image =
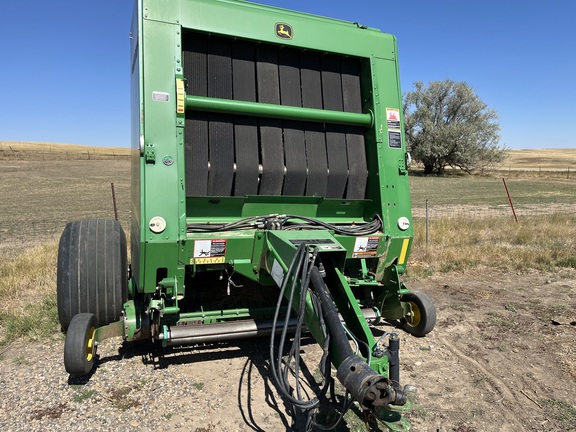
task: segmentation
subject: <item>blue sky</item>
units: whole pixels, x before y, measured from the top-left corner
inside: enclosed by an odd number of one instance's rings
[[[404,92],[412,90],[414,81],[431,81],[449,79],[467,82],[487,105],[499,112],[501,128],[501,145],[514,149],[576,147],[576,0],[493,0],[471,1],[460,0],[362,1],[262,0],[261,3],[362,23],[396,35],[398,40],[402,88]],[[4,2],[0,16],[0,140],[57,142],[88,145],[129,146],[129,29],[132,7],[132,0],[70,1],[20,0]]]

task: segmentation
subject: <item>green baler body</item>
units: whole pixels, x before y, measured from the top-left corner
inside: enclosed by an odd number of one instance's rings
[[[93,369],[97,344],[113,336],[122,336],[125,342],[147,339],[169,346],[223,341],[270,335],[270,368],[278,392],[312,426],[322,400],[326,401],[332,367],[349,395],[393,430],[408,430],[409,426],[398,412],[407,408],[407,388],[400,389],[399,334],[371,328],[383,318],[419,337],[432,331],[436,318],[435,307],[424,293],[410,292],[402,282],[413,236],[395,37],[360,25],[236,0],[136,0],[131,31],[131,120],[132,132],[131,263],[128,267],[125,236],[119,222],[97,219],[69,222],[62,235],[58,255],[57,295],[59,319],[67,334],[63,357],[66,370],[73,376],[84,376]],[[302,400],[300,388],[300,342],[304,330],[324,349],[324,386],[313,400]],[[287,360],[284,356],[288,332],[295,332]],[[289,378],[294,373],[295,391]]]
[[[188,224],[230,223],[246,217],[285,214],[305,216],[335,225],[363,224],[379,216],[384,224],[382,230],[359,241],[357,237],[337,234],[333,238],[342,246],[339,261],[350,284],[389,286],[394,277],[404,272],[413,236],[402,114],[396,39],[392,36],[357,24],[234,0],[141,0],[135,7],[131,35],[132,155],[131,285],[134,292],[149,298],[166,277],[175,281],[174,297],[185,295],[186,275],[229,269],[263,285],[274,285],[265,257],[269,250],[264,228],[205,233],[188,231]],[[295,160],[304,161],[299,182],[304,184],[295,195],[291,190]],[[247,148],[255,151],[248,174],[241,172]],[[344,189],[331,190],[335,174],[344,175]],[[243,193],[239,185],[249,179],[251,193]],[[319,142],[323,150],[313,153],[312,146]],[[240,136],[254,137],[253,142],[241,141]],[[287,136],[296,130],[296,142]],[[313,232],[302,236],[315,237]]]

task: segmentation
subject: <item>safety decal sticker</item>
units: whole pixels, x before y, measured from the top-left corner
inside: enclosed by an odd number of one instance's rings
[[[357,237],[355,242],[353,254],[353,258],[368,258],[373,257],[376,255],[379,244],[380,237],[376,236],[370,237]]]
[[[401,134],[400,130],[388,130],[388,139],[389,147],[392,148],[401,148],[402,146]]]
[[[400,113],[399,109],[393,108],[386,108],[386,112],[387,126],[388,128],[399,129],[400,127]]]
[[[169,93],[156,91],[153,91],[152,94],[152,98],[154,101],[161,102],[169,102],[170,98],[170,97]]]
[[[213,239],[211,240],[196,240],[194,243],[194,255],[191,264],[219,264],[225,262],[227,239]]]
[[[273,265],[271,271],[271,275],[274,280],[278,286],[279,287],[281,287],[284,277],[284,271],[282,267],[276,259],[274,259]]]

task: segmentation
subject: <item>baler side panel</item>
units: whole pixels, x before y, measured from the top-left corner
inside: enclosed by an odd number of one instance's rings
[[[131,112],[131,223],[130,235],[131,249],[131,266],[133,282],[138,287],[141,279],[140,272],[141,219],[143,191],[142,193],[141,174],[143,168],[141,154],[141,139],[143,139],[143,131],[142,80],[141,55],[142,45],[140,28],[141,24],[141,11],[137,2],[134,8],[130,32],[131,42]]]
[[[382,265],[390,266],[395,260],[401,275],[404,271],[413,235],[412,217],[408,173],[406,163],[406,147],[403,130],[403,117],[402,104],[397,62],[388,59],[374,58],[371,64],[377,72],[374,76],[374,88],[379,99],[381,108],[375,111],[375,120],[376,130],[383,132],[378,137],[377,148],[379,157],[377,170],[380,174],[380,199],[382,203],[382,213],[386,233],[394,240],[391,250],[398,251],[386,257],[382,257]],[[391,110],[397,118],[397,122],[388,119],[387,110]],[[408,228],[401,223],[401,218],[408,221]]]
[[[153,292],[160,276],[175,277],[182,282],[184,277],[184,264],[178,261],[180,236],[185,236],[185,212],[184,155],[182,133],[176,113],[176,76],[181,73],[180,26],[144,19],[142,25],[145,36],[142,47],[143,77],[143,86],[144,146],[141,161],[142,172],[141,179],[143,190],[141,225],[142,229],[141,242],[141,260],[144,264],[140,288],[146,292]],[[156,227],[149,227],[150,223],[157,223]],[[162,218],[164,225],[158,218]]]

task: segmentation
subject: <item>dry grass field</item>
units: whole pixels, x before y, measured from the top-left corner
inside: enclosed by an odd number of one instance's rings
[[[88,217],[114,218],[111,183],[114,183],[119,217],[125,227],[128,227],[129,211],[130,177],[128,160],[82,160],[72,159],[70,160],[46,161],[28,160],[0,161],[1,206],[0,213],[3,223],[0,227],[0,253],[3,257],[12,256],[44,241],[59,236],[67,222]]]
[[[90,160],[97,159],[124,159],[129,157],[130,153],[130,149],[124,147],[120,148],[106,147],[91,147],[79,145],[44,142],[26,142],[0,141],[0,160],[59,160],[82,159]]]
[[[567,148],[563,149],[536,149],[510,150],[506,152],[507,157],[505,161],[501,164],[501,168],[506,168],[510,167],[517,168],[540,168],[563,169],[571,166],[576,172],[576,148]]]
[[[576,179],[536,178],[529,176],[508,181],[512,195],[545,212],[521,214],[516,223],[507,211],[474,218],[467,212],[448,217],[435,209],[430,220],[428,246],[422,216],[414,218],[415,240],[405,281],[410,289],[427,292],[436,304],[438,319],[436,329],[424,339],[401,334],[401,380],[418,387],[408,418],[415,431],[469,432],[492,431],[576,431],[576,252],[576,211],[557,212],[558,205],[576,205]],[[114,218],[110,185],[114,182],[120,219],[124,228],[128,228],[130,173],[127,148],[107,150],[70,146],[58,147],[59,161],[46,158],[47,152],[13,146],[14,153],[0,141],[0,298],[0,383],[16,382],[15,387],[40,395],[55,393],[57,404],[46,397],[29,398],[25,410],[39,430],[111,430],[107,418],[114,416],[127,419],[114,430],[188,430],[197,432],[246,430],[285,431],[290,420],[282,403],[275,399],[267,365],[267,340],[235,342],[148,353],[148,348],[105,340],[94,376],[80,385],[70,385],[60,362],[63,345],[56,314],[56,261],[58,237],[68,221],[89,217]],[[498,208],[504,201],[501,179],[483,175],[470,177],[452,176],[437,178],[412,177],[412,200],[417,212],[427,200],[445,208]],[[15,430],[12,412],[22,404],[22,394],[7,392],[0,403],[0,430]],[[115,402],[116,374],[139,377],[127,391],[136,403],[120,408]],[[368,427],[358,418],[359,410],[355,407],[336,431],[382,430],[374,424]],[[554,163],[531,151],[513,151],[524,169]],[[161,386],[174,386],[184,381],[193,387],[179,389],[178,398],[163,398]],[[45,380],[33,378],[48,370],[60,383],[56,388],[42,388]],[[318,358],[314,343],[302,347],[304,360]],[[153,390],[159,411],[158,416],[149,416],[149,397]],[[566,150],[564,157],[554,149],[551,158],[569,160],[576,151]],[[389,324],[381,324],[374,332],[394,330]],[[72,156],[91,154],[90,159]]]

